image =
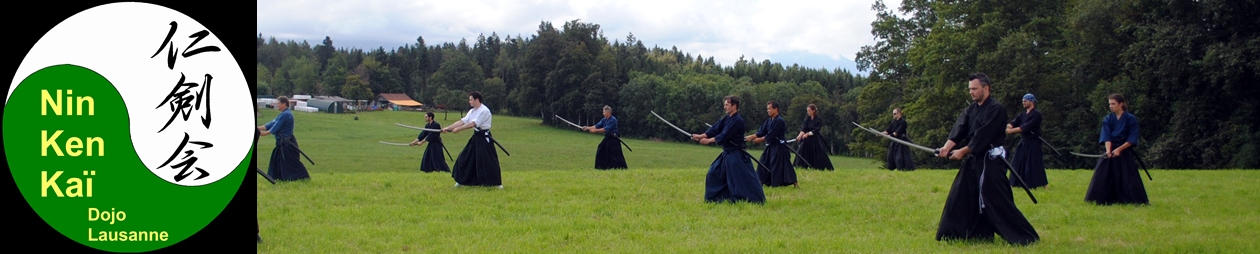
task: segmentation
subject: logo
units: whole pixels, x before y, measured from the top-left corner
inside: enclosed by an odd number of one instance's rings
[[[8,91],[3,118],[4,152],[16,185],[29,204],[49,226],[76,242],[101,250],[119,252],[150,251],[170,246],[195,234],[218,216],[238,190],[250,161],[254,117],[248,82],[234,57],[213,32],[181,12],[154,4],[128,2],[100,5],[70,16],[41,37],[23,60]]]

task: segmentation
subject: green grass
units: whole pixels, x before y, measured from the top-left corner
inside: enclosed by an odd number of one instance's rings
[[[1095,206],[1082,201],[1092,170],[1050,170],[1048,188],[1033,190],[1040,204],[1032,204],[1022,189],[1013,189],[1016,203],[1041,236],[1041,242],[1027,247],[1008,246],[1000,237],[993,243],[938,242],[934,238],[945,198],[957,170],[923,169],[906,173],[882,170],[874,159],[833,156],[837,171],[797,170],[801,188],[766,188],[767,204],[710,204],[702,202],[704,174],[720,148],[682,143],[625,140],[635,151],[625,151],[630,170],[604,171],[593,170],[594,149],[603,136],[541,125],[538,119],[494,116],[494,135],[513,155],[500,155],[504,189],[454,186],[449,173],[423,173],[418,170],[422,148],[381,145],[378,141],[409,142],[419,133],[393,124],[422,125],[423,114],[412,112],[367,112],[356,115],[294,112],[298,140],[317,165],[307,164],[313,180],[273,185],[258,179],[258,213],[263,239],[259,253],[503,252],[582,253],[761,253],[765,252],[836,253],[1042,252],[1047,253],[1189,253],[1248,252],[1260,248],[1254,238],[1260,226],[1260,196],[1254,186],[1257,170],[1153,170],[1152,176],[1159,179],[1145,182],[1152,206]],[[468,140],[469,132],[442,135],[454,157]],[[258,164],[266,166],[275,141],[269,136],[260,138]],[[262,124],[276,116],[276,110],[263,110]],[[444,120],[440,112],[436,117],[444,126],[459,117]]]

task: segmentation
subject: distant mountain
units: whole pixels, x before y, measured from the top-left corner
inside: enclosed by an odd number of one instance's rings
[[[864,76],[869,74],[866,72],[861,72],[857,70],[856,62],[841,55],[839,60],[833,59],[829,56],[800,51],[793,51],[789,52],[783,52],[772,54],[769,60],[772,62],[777,62],[787,67],[793,64],[797,64],[804,67],[819,69],[826,69],[833,72],[837,67],[848,70],[850,73],[860,74]]]
[[[787,67],[793,64],[798,64],[804,67],[833,71],[838,67],[849,71],[856,74],[867,75],[869,73],[857,71],[856,62],[843,56],[837,60],[825,55],[817,54],[801,51],[791,51],[789,52],[782,52],[770,55],[769,61],[779,63]],[[339,48],[355,48],[368,51],[383,47],[385,51],[397,50],[400,46],[414,44],[414,42],[407,43],[376,41],[333,38],[334,47]],[[313,46],[322,42],[322,38],[318,40],[307,40],[307,42]],[[723,63],[723,65],[733,65],[733,63]],[[444,42],[426,42],[439,44]],[[760,62],[763,59],[755,59]],[[430,44],[426,46],[432,46],[435,44]]]

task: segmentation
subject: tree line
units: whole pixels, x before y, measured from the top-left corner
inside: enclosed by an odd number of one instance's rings
[[[467,110],[466,91],[482,91],[487,105],[498,114],[539,117],[544,124],[567,128],[550,116],[557,115],[587,126],[599,120],[602,105],[611,105],[626,137],[684,141],[688,139],[649,114],[652,110],[689,132],[700,132],[722,115],[722,97],[733,94],[745,99],[740,111],[753,131],[766,119],[766,101],[779,100],[785,119],[793,129],[804,121],[806,104],[816,104],[826,124],[821,134],[833,154],[882,159],[889,142],[857,129],[850,122],[882,130],[891,120],[891,109],[901,108],[909,124],[909,137],[916,143],[935,148],[943,142],[958,113],[971,102],[966,91],[967,75],[983,71],[993,79],[993,95],[1013,117],[1023,110],[1019,103],[1024,93],[1035,93],[1044,118],[1043,136],[1065,156],[1045,152],[1048,168],[1092,168],[1094,160],[1070,156],[1067,152],[1102,153],[1097,136],[1107,109],[1107,94],[1124,93],[1141,126],[1139,152],[1148,166],[1160,168],[1255,168],[1260,165],[1260,134],[1256,133],[1260,37],[1260,7],[1249,1],[1101,1],[946,1],[906,0],[894,11],[878,0],[872,7],[878,14],[870,29],[877,43],[862,47],[856,60],[868,78],[842,69],[818,69],[742,57],[729,67],[714,62],[713,58],[655,46],[648,48],[632,34],[610,41],[596,24],[574,20],[557,27],[542,21],[534,35],[480,36],[470,45],[466,40],[429,45],[419,36],[414,44],[370,50],[335,48],[330,37],[314,47],[304,42],[266,40],[258,34],[258,83],[260,94],[335,94],[352,99],[367,99],[378,93],[405,93],[428,105],[441,104],[456,110]],[[916,152],[916,163],[926,168],[953,168],[957,163]],[[1017,135],[1007,135],[1008,150],[1020,141]]]
[[[602,107],[609,104],[620,121],[621,135],[627,137],[684,141],[688,139],[662,123],[648,112],[654,111],[690,132],[701,132],[722,115],[722,97],[737,94],[744,100],[741,110],[753,130],[766,119],[765,106],[768,100],[778,100],[786,121],[799,126],[804,120],[807,105],[813,103],[820,108],[820,117],[835,120],[834,124],[822,130],[834,154],[848,154],[851,125],[841,124],[856,120],[856,98],[867,79],[840,68],[832,70],[805,67],[762,60],[740,58],[731,66],[718,65],[713,58],[682,52],[675,48],[647,47],[632,34],[620,39],[608,40],[596,24],[573,20],[556,29],[550,22],[541,22],[535,35],[523,36],[480,35],[471,45],[466,40],[427,45],[422,35],[413,44],[391,49],[379,48],[371,50],[336,48],[329,36],[319,45],[291,41],[281,42],[258,35],[258,87],[261,94],[301,94],[336,95],[355,100],[369,99],[379,93],[405,93],[428,106],[443,105],[452,110],[467,110],[467,91],[481,91],[485,104],[498,114],[538,117],[546,124],[564,128],[571,128],[551,117],[557,115],[583,125],[592,125],[601,118]]]
[[[1128,111],[1139,117],[1139,154],[1150,167],[1182,169],[1199,168],[1257,168],[1260,164],[1260,137],[1257,133],[1260,55],[1260,8],[1255,1],[1203,0],[1151,0],[1109,1],[1103,0],[953,1],[905,0],[895,11],[878,0],[872,7],[878,14],[871,27],[878,43],[861,48],[857,60],[859,68],[870,71],[869,83],[859,98],[859,113],[868,124],[888,122],[889,116],[872,114],[893,107],[904,107],[912,138],[934,144],[944,140],[957,113],[967,105],[966,80],[970,73],[983,72],[992,77],[994,97],[1006,107],[1011,118],[1023,110],[1020,104],[1023,93],[1035,93],[1042,116],[1044,137],[1069,158],[1047,155],[1047,164],[1092,168],[1092,161],[1072,158],[1068,151],[1095,154],[1103,153],[1098,142],[1102,119],[1108,112],[1106,95],[1121,92],[1128,101]],[[884,142],[865,136],[850,144],[857,151],[877,151]],[[939,162],[920,153],[917,161],[932,163]],[[1019,142],[1017,135],[1008,135],[1008,148]]]

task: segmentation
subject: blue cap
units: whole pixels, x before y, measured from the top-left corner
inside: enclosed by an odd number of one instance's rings
[[[1037,102],[1036,99],[1033,94],[1029,93],[1023,96],[1023,100],[1025,100],[1030,101],[1035,103]]]

